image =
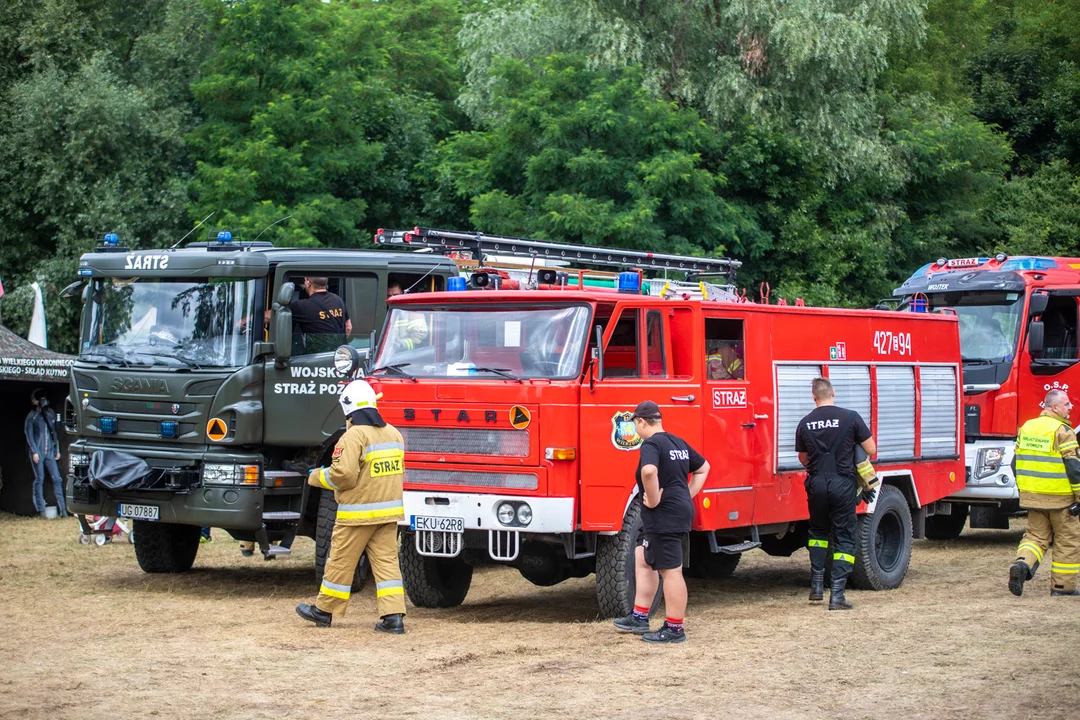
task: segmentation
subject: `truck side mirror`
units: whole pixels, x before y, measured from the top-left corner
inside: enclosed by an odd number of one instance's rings
[[[1045,293],[1032,293],[1029,303],[1028,316],[1031,317],[1042,315],[1045,311],[1048,305],[1049,295]]]
[[[1041,357],[1044,347],[1044,325],[1042,321],[1033,321],[1028,324],[1028,349],[1029,353],[1032,358],[1037,358]]]
[[[79,291],[83,284],[81,279],[70,284],[64,288],[59,293],[61,297],[68,298],[76,297],[81,294]]]
[[[295,290],[295,286],[290,282],[285,282],[280,289],[273,307],[272,326],[274,341],[275,364],[280,368],[291,358],[292,344],[292,320],[290,307]]]
[[[373,368],[376,351],[376,342],[377,338],[376,331],[372,330],[369,335],[369,344],[366,355],[364,365],[365,374],[370,374],[370,372]]]

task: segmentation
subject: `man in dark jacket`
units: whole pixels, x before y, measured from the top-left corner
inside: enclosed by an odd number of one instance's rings
[[[25,419],[24,430],[34,475],[33,488],[33,500],[36,511],[44,518],[46,506],[44,495],[44,474],[47,469],[52,480],[54,493],[60,517],[68,517],[64,496],[63,481],[57,465],[60,455],[59,444],[55,428],[56,416],[42,390],[38,389],[32,393],[31,400],[34,407]]]

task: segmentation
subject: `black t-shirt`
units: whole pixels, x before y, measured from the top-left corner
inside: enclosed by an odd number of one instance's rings
[[[830,405],[818,407],[801,420],[796,431],[795,444],[796,452],[808,452],[808,470],[810,474],[816,473],[819,456],[832,447],[841,429],[847,424],[847,429],[834,454],[838,474],[847,477],[855,475],[854,458],[854,445],[871,438],[871,432],[859,413],[839,407]]]
[[[642,513],[643,529],[646,533],[684,533],[690,531],[694,513],[688,482],[689,475],[702,467],[704,458],[679,437],[665,432],[655,434],[643,442],[640,449],[639,464],[636,475],[638,488],[644,500],[644,489],[641,476],[641,468],[647,465],[657,466],[659,487],[663,490],[660,503],[654,508],[643,507]]]
[[[308,298],[295,301],[290,305],[293,321],[304,334],[345,334],[345,321],[349,318],[348,313],[340,297],[327,291],[314,293]]]

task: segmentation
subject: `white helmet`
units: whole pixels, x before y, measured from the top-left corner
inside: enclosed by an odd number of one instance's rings
[[[358,409],[367,408],[376,408],[378,400],[382,393],[377,394],[365,380],[354,380],[348,384],[339,396],[339,402],[346,417]]]

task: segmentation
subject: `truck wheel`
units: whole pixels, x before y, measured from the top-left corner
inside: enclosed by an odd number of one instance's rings
[[[182,573],[191,569],[199,548],[201,527],[139,520],[133,520],[133,526],[137,534],[137,540],[134,545],[135,554],[140,568],[146,573]]]
[[[636,542],[641,529],[641,497],[635,497],[631,502],[624,517],[622,527],[617,535],[599,536],[596,554],[596,580],[597,596],[601,617],[622,617],[630,614],[634,606],[636,583],[635,564]],[[655,611],[662,600],[662,579],[649,611]]]
[[[740,562],[741,554],[711,553],[707,536],[700,533],[692,533],[690,543],[690,564],[684,573],[690,577],[704,579],[723,579],[731,576]]]
[[[326,563],[330,553],[332,533],[336,519],[337,503],[331,492],[324,491],[321,493],[316,530],[316,547],[315,562],[316,582],[321,583]],[[361,556],[356,568],[352,585],[353,593],[361,590],[369,574],[370,567],[366,553]]]
[[[462,604],[469,590],[474,569],[460,556],[452,558],[425,557],[416,550],[414,532],[401,533],[399,544],[399,560],[405,590],[412,603],[418,607],[431,608],[441,608],[456,607]]]
[[[909,507],[903,493],[894,486],[882,485],[879,491],[880,496],[873,514],[865,514],[859,517],[856,534],[856,561],[851,577],[852,585],[857,588],[877,590],[894,589],[902,583],[910,561],[912,546],[912,521]]]
[[[941,540],[949,540],[957,538],[965,527],[969,512],[969,505],[965,503],[951,503],[951,515],[936,514],[926,519],[925,528],[925,534],[928,539]]]

